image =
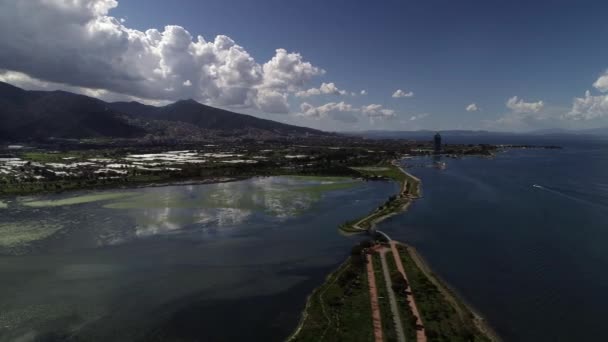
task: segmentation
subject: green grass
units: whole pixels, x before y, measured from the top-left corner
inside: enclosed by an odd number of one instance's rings
[[[389,199],[375,210],[362,219],[361,218],[344,223],[340,226],[340,230],[347,233],[356,233],[362,231],[353,227],[356,223],[361,229],[367,229],[376,221],[384,216],[399,212],[411,201],[411,198],[418,198],[421,194],[421,185],[419,180],[412,175],[402,172],[400,168],[392,164],[388,164],[384,163],[377,166],[355,167],[351,168],[366,176],[371,177],[381,177],[394,180],[399,182],[402,187],[405,183],[405,194],[401,195],[401,189],[398,194],[390,197]]]
[[[406,177],[402,171],[396,166],[387,162],[386,164],[376,165],[378,166],[353,167],[351,168],[359,172],[364,175],[369,176],[384,177],[401,183]]]
[[[417,266],[407,250],[404,246],[398,246],[399,253],[407,275],[410,282],[410,287],[413,293],[424,324],[428,341],[455,342],[476,341],[474,342],[490,341],[490,339],[485,335],[475,326],[472,313],[465,309],[461,308],[455,308],[452,302],[450,302],[440,290]]]
[[[308,300],[306,311],[307,315],[302,324],[301,329],[290,341],[330,342],[339,341],[373,341],[373,331],[369,293],[369,289],[366,274],[365,267],[360,265],[354,265],[351,258],[336,271],[330,275],[322,286],[315,290]]]

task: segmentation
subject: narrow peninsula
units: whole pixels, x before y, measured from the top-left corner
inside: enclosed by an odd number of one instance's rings
[[[430,269],[413,247],[391,239],[388,235],[376,229],[376,224],[390,216],[405,211],[415,199],[422,196],[421,181],[404,170],[396,160],[371,166],[352,168],[368,180],[391,180],[399,182],[400,188],[398,193],[389,197],[387,201],[366,216],[341,225],[340,232],[351,234],[369,234],[371,238],[353,247],[347,260],[328,276],[324,284],[319,287],[309,296],[299,324],[287,341],[375,341],[414,341],[418,342],[437,341],[500,341],[500,339],[486,323],[483,318],[457,297]]]

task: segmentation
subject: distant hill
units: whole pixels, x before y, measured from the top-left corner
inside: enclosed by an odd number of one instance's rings
[[[462,139],[466,138],[507,137],[547,137],[552,136],[556,137],[563,136],[608,136],[608,127],[604,128],[600,128],[576,130],[558,129],[544,129],[521,133],[511,132],[503,132],[480,130],[443,130],[439,131],[443,137],[456,138]],[[354,136],[359,136],[374,139],[406,139],[419,140],[423,139],[430,140],[437,131],[432,130],[400,131],[368,130],[369,131],[349,132],[341,132],[344,134]]]
[[[207,106],[192,100],[183,100],[161,107],[150,106],[135,102],[124,102],[108,103],[94,98],[62,91],[27,91],[0,81],[0,140],[32,140],[53,138],[92,138],[99,137],[134,138],[159,135],[177,139],[193,139],[214,136],[244,136],[252,138],[259,137],[269,138],[314,135],[323,136],[332,134],[309,128],[294,126]]]
[[[328,133],[313,129],[285,124],[274,121],[259,118],[249,115],[236,113],[229,111],[204,105],[192,100],[181,100],[163,107],[158,107],[146,105],[136,102],[118,102],[109,104],[110,108],[125,113],[134,118],[151,120],[157,120],[190,124],[202,129],[228,132],[233,131],[237,131],[246,129],[251,130],[258,130],[279,135],[303,135],[307,134],[318,135],[328,135]]]
[[[9,140],[40,139],[54,137],[61,138],[114,137],[128,138],[143,135],[145,131],[129,124],[121,114],[111,110],[104,102],[93,98],[61,91],[44,92],[40,91],[26,91],[8,84],[0,82],[0,139]]]

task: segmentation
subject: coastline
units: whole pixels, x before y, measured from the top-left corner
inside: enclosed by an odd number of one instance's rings
[[[364,175],[376,179],[387,179],[401,183],[397,193],[389,197],[387,201],[379,206],[376,210],[361,218],[342,224],[339,228],[341,232],[348,234],[356,234],[366,232],[370,229],[374,230],[377,224],[392,216],[407,211],[414,200],[422,197],[422,191],[421,180],[404,170],[395,159],[388,164],[380,167],[372,168],[363,168],[355,169]]]
[[[426,278],[436,286],[441,294],[451,305],[463,320],[467,315],[472,321],[477,330],[488,339],[493,342],[503,342],[500,337],[479,312],[472,307],[465,299],[457,294],[449,285],[433,272],[429,264],[414,247],[402,242],[395,242],[399,245],[405,247],[407,253],[414,262],[417,268],[423,273]],[[383,204],[375,211],[362,218],[350,223],[341,225],[339,231],[344,234],[350,235],[365,232],[374,231],[377,224],[390,217],[407,211],[415,199],[422,197],[422,188],[420,179],[412,175],[403,169],[395,159],[390,163],[395,167],[403,174],[402,185],[399,192],[394,199],[401,199],[404,201],[386,213],[376,216],[383,207]],[[310,314],[309,311],[313,296],[322,288],[328,285],[328,281],[333,278],[335,282],[335,277],[350,257],[344,262],[337,269],[328,275],[325,282],[313,290],[313,292],[307,297],[305,306],[296,329],[285,341],[291,341],[295,339],[302,330],[305,323]],[[369,220],[369,229],[362,228],[358,225]],[[414,187],[408,186],[413,183]]]
[[[480,331],[493,341],[498,342],[502,342],[502,340],[485,318],[471,304],[467,302],[465,298],[457,293],[449,284],[433,271],[430,265],[418,251],[415,247],[403,242],[396,242],[406,248],[410,256],[414,261],[419,269],[425,274],[427,278],[437,286],[445,297],[457,307],[472,315],[475,324]]]

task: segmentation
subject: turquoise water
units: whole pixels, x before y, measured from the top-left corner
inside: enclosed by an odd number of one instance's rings
[[[498,333],[508,341],[604,341],[608,302],[608,168],[608,145],[600,142],[570,142],[561,150],[511,150],[500,154],[493,160],[479,158],[445,159],[448,169],[416,168],[410,170],[422,179],[424,197],[414,203],[407,214],[393,217],[379,226],[393,238],[406,241],[416,247],[439,275],[485,316]]]
[[[229,183],[188,186],[174,186],[105,191],[88,191],[22,198],[2,198],[7,207],[0,212],[0,341],[47,339],[51,340],[118,341],[179,339],[208,341],[225,340],[278,341],[283,339],[295,328],[307,296],[346,256],[359,237],[346,238],[337,232],[338,225],[371,210],[386,198],[386,192],[397,191],[398,185],[390,183],[368,183],[350,180],[279,177],[267,177]]]

